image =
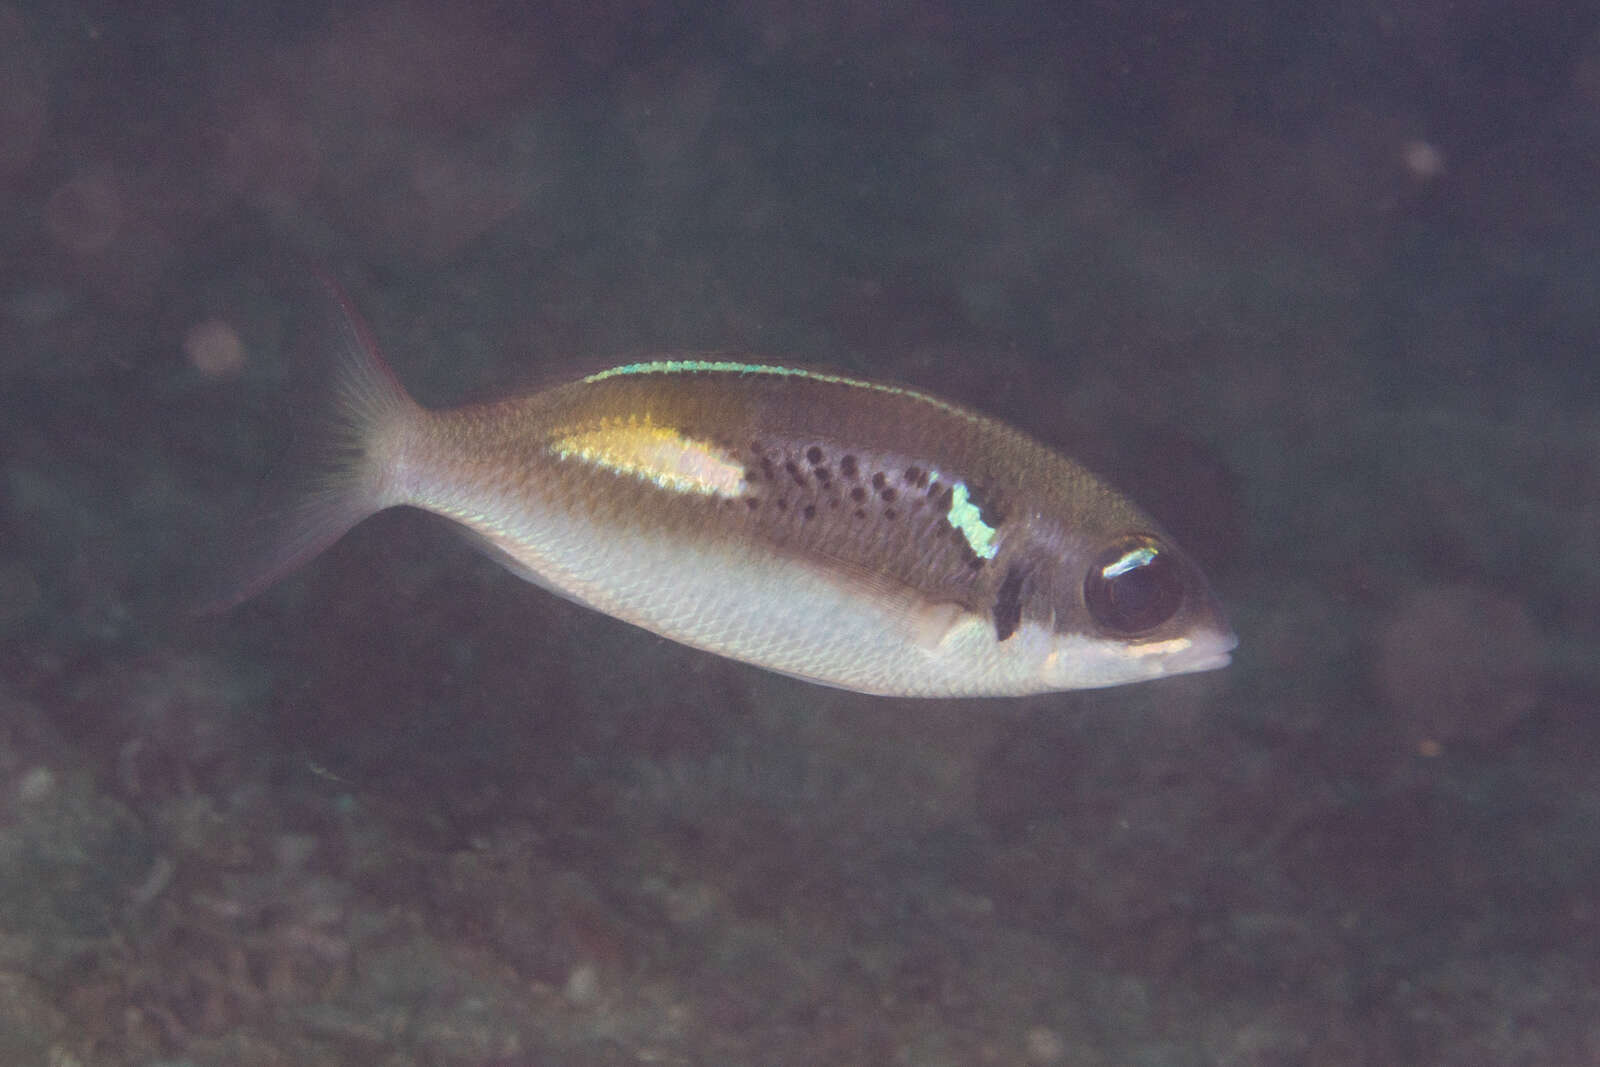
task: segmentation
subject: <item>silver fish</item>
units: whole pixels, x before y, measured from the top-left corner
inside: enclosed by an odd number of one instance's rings
[[[989,696],[1107,686],[1225,666],[1236,642],[1198,568],[1143,512],[1080,465],[998,421],[916,390],[800,368],[723,360],[666,360],[623,365],[532,395],[449,410],[427,411],[409,398],[347,302],[340,298],[335,441],[314,483],[230,600],[242,600],[320,551],[361,520],[382,509],[410,505],[462,525],[516,574],[550,591],[678,642],[812,682],[873,694],[926,697]]]

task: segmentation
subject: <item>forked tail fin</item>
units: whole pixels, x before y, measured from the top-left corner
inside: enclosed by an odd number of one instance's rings
[[[345,294],[332,280],[322,276],[319,297],[326,309],[310,317],[317,325],[307,330],[308,360],[319,365],[314,377],[324,383],[314,394],[295,398],[295,418],[302,441],[279,490],[233,544],[227,545],[225,573],[195,605],[196,614],[219,613],[247,600],[328,548],[352,527],[379,510],[403,502],[388,488],[389,476],[411,429],[426,416],[385,363],[372,335]]]

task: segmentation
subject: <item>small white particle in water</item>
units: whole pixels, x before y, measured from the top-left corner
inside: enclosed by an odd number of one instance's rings
[[[598,972],[594,965],[585,963],[573,968],[569,974],[564,989],[564,994],[568,1000],[576,1004],[585,1004],[593,1002],[599,994],[599,981]]]
[[[239,373],[245,365],[246,355],[242,341],[231,325],[219,319],[212,319],[195,324],[187,331],[183,344],[183,350],[190,364],[203,375],[213,379],[231,377]]]
[[[1417,140],[1406,144],[1402,150],[1402,161],[1407,170],[1419,181],[1427,181],[1437,177],[1444,171],[1445,159],[1443,152],[1436,146],[1425,141]]]
[[[1043,1026],[1035,1026],[1027,1031],[1025,1038],[1026,1053],[1030,1062],[1038,1064],[1054,1064],[1062,1061],[1065,1053],[1065,1047],[1061,1038],[1055,1031]]]
[[[54,792],[56,785],[56,777],[51,769],[45,766],[39,766],[31,769],[23,775],[17,786],[19,799],[27,803],[39,802],[47,798]]]

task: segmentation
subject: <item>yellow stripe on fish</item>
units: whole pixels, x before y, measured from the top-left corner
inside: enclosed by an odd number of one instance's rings
[[[636,417],[604,419],[592,427],[571,429],[549,445],[552,452],[562,460],[575,460],[618,473],[637,476],[668,490],[735,498],[745,490],[744,468],[735,458],[707,443],[686,437],[676,430]]]

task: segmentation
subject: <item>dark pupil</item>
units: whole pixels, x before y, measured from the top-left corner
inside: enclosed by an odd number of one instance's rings
[[[1085,581],[1085,600],[1091,614],[1097,623],[1109,630],[1129,634],[1149,630],[1170,619],[1181,605],[1184,591],[1180,570],[1170,554],[1162,551],[1156,543],[1144,537],[1120,542],[1097,558]]]

